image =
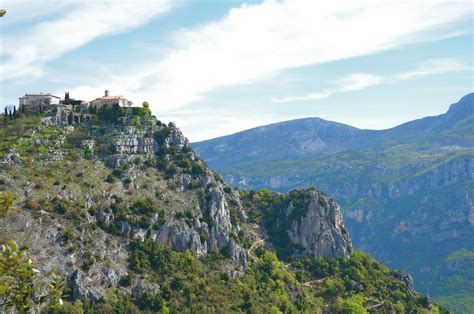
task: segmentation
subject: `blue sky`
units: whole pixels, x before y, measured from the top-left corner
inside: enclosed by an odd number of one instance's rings
[[[175,121],[192,141],[211,138],[274,122],[313,116],[346,123],[360,128],[381,129],[424,116],[440,114],[464,95],[474,90],[473,67],[473,6],[471,0],[410,0],[388,1],[363,0],[343,1],[284,0],[280,1],[156,0],[78,0],[46,1],[4,0],[0,4],[8,12],[0,21],[0,106],[18,103],[18,97],[27,92],[50,92],[62,96],[68,90],[74,98],[88,100],[101,96],[106,88],[113,94],[122,94],[138,104],[147,99],[160,120]]]

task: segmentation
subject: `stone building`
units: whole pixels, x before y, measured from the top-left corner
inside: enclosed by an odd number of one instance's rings
[[[36,112],[40,111],[53,113],[51,120],[58,124],[65,125],[69,124],[92,123],[97,117],[97,110],[105,107],[107,108],[111,108],[115,105],[128,108],[132,107],[133,102],[128,100],[123,96],[111,96],[109,91],[107,89],[104,96],[90,101],[84,101],[71,98],[69,92],[66,92],[64,99],[62,99],[49,93],[25,94],[25,96],[19,97],[19,110],[27,112]]]
[[[50,93],[40,93],[32,94],[26,93],[25,95],[19,98],[19,111],[49,111],[55,109],[59,105],[60,101],[60,97],[53,95]]]
[[[113,105],[117,104],[121,107],[131,107],[133,104],[133,102],[128,100],[123,96],[111,96],[109,91],[105,90],[104,96],[93,100],[89,103],[92,108],[99,109],[105,107],[112,108]]]

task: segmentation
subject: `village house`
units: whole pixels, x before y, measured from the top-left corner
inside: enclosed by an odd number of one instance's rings
[[[25,95],[19,98],[19,111],[46,111],[51,110],[58,106],[60,102],[60,97],[53,95],[50,93],[45,94],[43,93],[31,93],[33,94],[26,93]]]
[[[133,102],[128,100],[123,96],[110,96],[110,92],[106,90],[103,97],[97,98],[91,101],[84,101],[71,98],[69,92],[66,92],[64,99],[62,99],[49,93],[25,94],[25,96],[19,97],[19,110],[25,112],[53,112],[56,123],[65,124],[91,123],[99,110],[103,108],[111,109],[116,106],[131,108],[133,106]]]
[[[111,108],[115,104],[119,105],[121,107],[129,107],[133,106],[133,102],[128,100],[123,96],[111,96],[109,91],[105,90],[104,96],[93,100],[89,103],[92,108],[99,109],[104,107]]]

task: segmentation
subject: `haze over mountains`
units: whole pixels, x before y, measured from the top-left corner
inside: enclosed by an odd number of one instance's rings
[[[444,114],[412,121],[387,130],[362,130],[346,125],[317,118],[310,118],[278,123],[245,131],[228,136],[192,144],[197,153],[225,178],[227,182],[242,188],[265,188],[281,192],[303,187],[314,186],[331,195],[341,204],[355,246],[368,252],[392,266],[407,269],[414,275],[416,285],[423,291],[432,295],[442,303],[459,312],[469,312],[474,310],[474,274],[474,204],[474,93],[465,96]]]

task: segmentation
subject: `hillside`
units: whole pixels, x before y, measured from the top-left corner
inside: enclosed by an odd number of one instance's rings
[[[232,138],[239,145],[234,151],[230,140],[225,155],[215,151],[208,157],[208,147],[218,146],[231,138],[227,137],[192,144],[200,156],[222,175],[229,184],[245,189],[262,188],[283,192],[293,189],[314,186],[330,194],[339,201],[350,233],[356,247],[368,252],[391,266],[408,270],[414,276],[416,285],[421,291],[428,293],[456,311],[462,313],[474,310],[474,278],[470,270],[473,260],[469,254],[453,264],[449,256],[457,256],[459,252],[474,252],[474,206],[474,94],[469,94],[451,106],[447,113],[410,122],[388,130],[367,132],[360,130],[355,131],[366,136],[343,150],[329,150],[303,157],[297,152],[293,154],[293,147],[298,145],[297,135],[283,149],[288,157],[272,160],[258,161],[246,156],[235,165],[227,156],[233,156],[241,146],[248,146],[252,152],[252,142],[241,143],[239,138]],[[255,145],[254,150],[271,145],[271,141]],[[298,120],[287,122],[297,131]],[[282,134],[281,141],[288,140],[292,135]],[[217,159],[222,159],[219,164],[213,161]],[[245,132],[257,133],[256,129]]]
[[[47,313],[116,312],[290,312],[350,312],[363,313],[375,311],[440,312],[430,299],[414,291],[412,279],[406,272],[391,270],[367,255],[354,249],[340,214],[339,204],[317,189],[296,190],[286,194],[265,191],[251,192],[239,191],[227,185],[196,156],[186,139],[174,124],[165,125],[146,112],[134,111],[112,121],[94,120],[92,124],[56,125],[50,117],[29,116],[3,120],[0,172],[0,213],[0,226],[2,242],[2,265],[0,297],[2,310],[40,308]],[[53,295],[46,285],[53,279]],[[7,201],[13,193],[13,208]]]

